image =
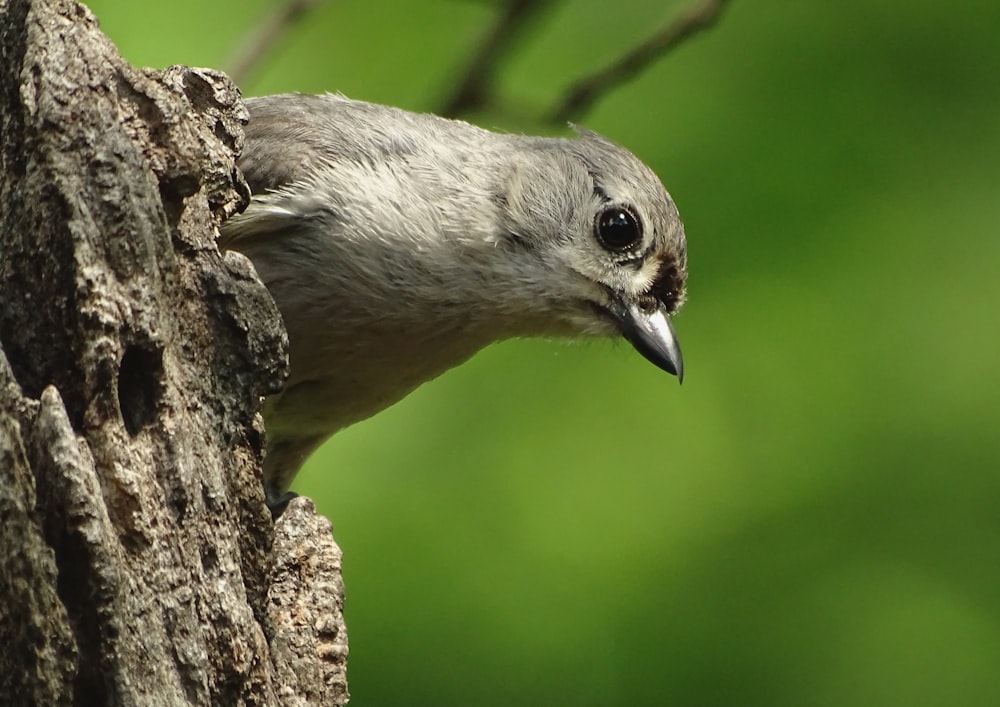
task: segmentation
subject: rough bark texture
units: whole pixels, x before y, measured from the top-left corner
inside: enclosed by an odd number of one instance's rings
[[[262,450],[259,399],[280,385],[286,365],[286,339],[276,309],[247,261],[237,254],[220,255],[214,241],[217,225],[249,198],[234,164],[246,115],[236,88],[219,72],[174,67],[161,72],[136,70],[122,60],[85,7],[67,0],[0,0],[0,696],[0,705],[346,704],[347,697],[340,555],[327,524],[306,499],[296,499],[275,525],[264,505],[259,473]]]

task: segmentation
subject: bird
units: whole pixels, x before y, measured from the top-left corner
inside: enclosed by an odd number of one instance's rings
[[[290,372],[282,390],[263,401],[266,442],[263,473],[266,497],[272,509],[286,503],[294,476],[310,453],[335,432],[378,413],[493,342],[516,337],[623,337],[647,360],[683,381],[683,359],[671,320],[686,299],[687,241],[676,205],[654,172],[629,151],[596,133],[578,127],[573,137],[541,137],[495,132],[458,120],[351,99],[339,94],[295,94],[248,98],[244,148],[237,162],[253,194],[247,207],[220,227],[220,248],[245,254],[275,301],[288,333]]]

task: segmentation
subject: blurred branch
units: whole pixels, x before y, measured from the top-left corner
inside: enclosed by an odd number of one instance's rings
[[[227,74],[238,86],[243,84],[259,65],[275,47],[288,30],[324,0],[286,0],[275,12],[251,29],[238,44],[225,64],[228,68]]]
[[[523,28],[553,1],[551,0],[508,0],[488,35],[482,41],[469,64],[463,77],[458,81],[456,90],[444,103],[440,111],[443,116],[454,117],[483,107],[488,103],[496,70],[501,60]]]
[[[651,64],[699,32],[712,26],[718,20],[727,0],[704,0],[641,44],[637,46],[607,66],[575,82],[551,114],[549,120],[560,124],[583,116],[605,94],[633,78]]]

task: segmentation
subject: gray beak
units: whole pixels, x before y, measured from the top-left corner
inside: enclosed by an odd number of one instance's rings
[[[683,362],[680,347],[669,317],[661,307],[647,312],[635,302],[628,303],[619,301],[613,311],[621,326],[623,335],[641,355],[658,367],[679,378],[679,382],[683,382]]]

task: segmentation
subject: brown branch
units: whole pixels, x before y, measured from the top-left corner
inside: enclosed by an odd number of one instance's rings
[[[521,29],[538,16],[538,14],[550,5],[552,0],[508,0],[489,33],[480,44],[453,94],[445,101],[439,113],[444,116],[455,117],[483,107],[488,104],[495,73],[501,61],[519,35]]]
[[[216,249],[219,224],[249,200],[249,189],[235,167],[246,112],[237,89],[221,72],[176,66],[160,71],[134,69],[121,58],[86,7],[67,0],[0,0],[0,647],[0,705],[343,705],[347,699],[340,557],[329,528],[307,499],[294,499],[282,517],[272,523],[260,481],[263,440],[259,401],[282,386],[287,365],[287,336],[277,309],[247,258]]]
[[[227,73],[236,85],[242,85],[272,51],[284,35],[310,11],[325,0],[287,0],[284,4],[273,14],[251,29],[237,45],[224,65],[229,67]]]
[[[569,89],[562,100],[550,114],[550,121],[561,124],[584,115],[603,95],[633,78],[655,61],[659,59],[699,32],[715,24],[728,0],[703,0],[650,38],[607,66],[575,82]]]

